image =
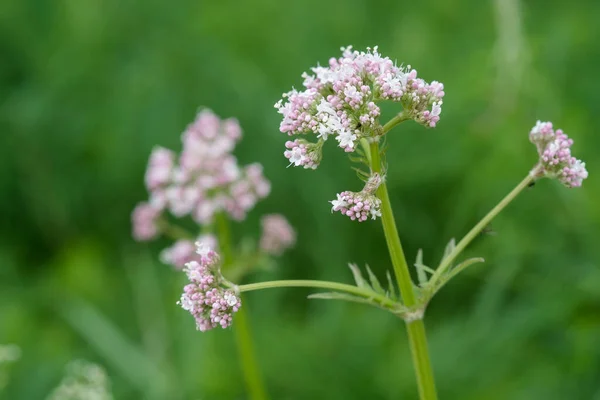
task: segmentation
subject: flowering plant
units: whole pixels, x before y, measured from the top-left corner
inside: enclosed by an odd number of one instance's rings
[[[444,95],[444,85],[436,81],[429,83],[417,77],[417,71],[409,66],[399,66],[379,53],[377,47],[360,52],[348,47],[342,49],[342,57],[329,59],[328,67],[317,66],[302,75],[304,90],[287,92],[274,106],[282,116],[280,132],[296,138],[286,141],[284,155],[291,165],[315,170],[322,161],[325,142],[331,137],[346,152],[364,186],[359,192],[341,191],[331,203],[331,211],[340,213],[353,221],[364,222],[370,219],[381,219],[394,273],[387,273],[387,282],[381,283],[367,266],[365,277],[358,266],[350,264],[355,284],[308,280],[292,280],[237,284],[230,278],[213,245],[204,237],[196,246],[196,254],[189,256],[192,246],[187,242],[184,252],[186,257],[164,257],[185,261],[185,271],[191,283],[185,287],[180,304],[193,315],[200,330],[229,326],[241,310],[240,294],[248,291],[281,287],[309,287],[329,290],[308,297],[360,302],[385,309],[404,320],[407,329],[420,399],[436,399],[437,395],[430,360],[423,320],[427,306],[438,291],[453,278],[473,264],[483,262],[483,257],[457,261],[462,252],[481,231],[521,192],[540,178],[555,178],[569,188],[579,187],[588,174],[584,163],[570,154],[573,140],[549,122],[537,122],[529,134],[530,141],[537,147],[538,160],[522,181],[494,207],[458,242],[451,238],[437,267],[433,268],[423,264],[423,254],[419,250],[415,263],[417,282],[413,282],[400,240],[386,184],[387,166],[383,144],[390,131],[400,123],[411,120],[428,128],[435,128],[440,120]],[[234,218],[244,214],[262,191],[258,174],[226,174],[222,165],[213,169],[199,166],[207,152],[196,147],[197,158],[191,155],[181,158],[196,171],[183,173],[172,167],[172,156],[152,156],[147,181],[154,199],[134,212],[137,236],[143,238],[153,236],[161,224],[156,222],[158,211],[169,206],[174,214],[191,212],[197,222],[209,222],[216,212],[227,212]],[[264,227],[290,234],[280,234],[261,240],[261,249],[277,254],[281,243],[293,243],[292,232],[280,216],[263,222]],[[385,124],[380,123],[380,103],[384,101],[398,102],[402,109]],[[214,185],[224,185],[232,196],[215,196],[206,191]],[[265,398],[265,393],[251,389],[258,385],[248,385],[253,399]],[[229,141],[236,139],[236,130],[227,125],[233,133],[225,134]],[[232,252],[220,244],[226,261]],[[246,182],[238,191],[236,178]],[[175,182],[176,189],[169,188],[166,182]],[[217,148],[231,148],[226,142]],[[158,171],[159,165],[170,172]]]

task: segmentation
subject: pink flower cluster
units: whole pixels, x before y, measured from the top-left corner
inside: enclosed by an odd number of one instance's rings
[[[349,191],[345,191],[337,194],[337,199],[330,202],[332,205],[332,212],[338,211],[347,216],[352,220],[356,220],[360,222],[366,221],[370,216],[372,220],[381,216],[380,206],[382,201],[374,195],[381,182],[381,178],[379,174],[375,174],[370,177],[362,191],[357,193]]]
[[[285,145],[287,149],[284,153],[284,156],[290,161],[290,165],[298,166],[302,166],[306,169],[316,169],[319,165],[322,153],[321,152],[321,148],[324,141],[320,140],[316,143],[311,143],[303,139],[297,139],[293,141],[287,141]]]
[[[192,261],[198,261],[198,256],[196,252],[196,246],[192,240],[181,239],[174,242],[172,246],[164,249],[160,254],[160,260],[165,264],[173,266],[177,269],[181,269],[188,263]],[[213,249],[218,249],[218,242],[215,236],[211,234],[204,234],[199,236],[196,240],[197,243],[202,243]]]
[[[294,230],[286,219],[286,218],[279,214],[269,214],[261,217],[262,233],[260,241],[260,249],[270,255],[280,255],[287,249],[293,246],[296,240],[296,234]]]
[[[217,327],[226,328],[231,325],[233,313],[238,311],[241,306],[241,299],[232,291],[222,287],[222,279],[219,269],[219,257],[217,253],[204,244],[196,243],[198,259],[187,263],[184,269],[191,284],[184,286],[184,291],[178,304],[185,310],[189,311],[196,320],[197,329],[203,332]]]
[[[200,224],[211,223],[216,213],[225,212],[233,219],[242,220],[257,201],[267,196],[270,191],[270,184],[263,175],[262,166],[256,162],[241,168],[232,152],[242,133],[238,122],[234,119],[222,120],[207,108],[199,112],[194,122],[188,126],[182,136],[183,149],[177,163],[175,152],[161,147],[155,148],[150,157],[145,177],[146,186],[150,194],[150,202],[139,205],[133,215],[134,237],[139,240],[149,240],[156,236],[156,219],[164,210],[168,210],[176,217],[189,215]]]
[[[342,58],[330,58],[328,67],[319,66],[312,68],[313,75],[303,73],[305,91],[293,90],[284,94],[282,99],[274,105],[283,117],[280,127],[280,131],[289,135],[313,133],[321,140],[326,141],[330,135],[338,141],[338,145],[347,152],[352,152],[361,138],[374,136],[374,127],[378,126],[380,110],[376,103],[383,100],[401,102],[406,113],[417,122],[429,127],[435,127],[439,119],[444,92],[442,83],[436,82],[428,83],[417,77],[417,71],[408,67],[400,67],[387,57],[382,57],[376,47],[365,52],[354,51],[351,46],[342,49]],[[308,164],[302,161],[302,148],[299,143],[288,142],[286,156],[293,165],[314,168],[317,164]],[[320,146],[319,155],[314,157],[320,160]]]
[[[585,167],[585,163],[577,159],[571,155],[571,148],[573,141],[560,129],[554,130],[551,122],[545,122],[537,121],[536,125],[532,129],[529,136],[531,142],[535,144],[540,158],[540,165],[542,168],[541,175],[546,177],[555,178],[569,188],[582,186],[582,181],[588,177],[588,173]]]

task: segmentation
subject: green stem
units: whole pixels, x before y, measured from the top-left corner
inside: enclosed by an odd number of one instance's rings
[[[156,222],[159,230],[168,237],[173,240],[194,240],[194,236],[190,232],[184,228],[174,224],[172,224],[165,219],[161,218]]]
[[[404,304],[408,307],[415,306],[417,302],[413,289],[413,285],[396,226],[384,176],[382,182],[377,191],[377,195],[381,201],[382,222],[385,236],[395,274]],[[428,349],[424,324],[421,319],[406,322],[413,363],[416,375],[420,400],[437,400],[437,395]],[[382,167],[380,151],[378,142],[371,142],[370,147],[371,168],[374,173],[381,173]],[[390,129],[402,121],[394,123],[390,122],[384,126],[384,132]],[[395,118],[400,118],[401,113]]]
[[[249,322],[247,314],[247,304],[243,307],[239,309],[235,316],[235,322],[234,329],[238,346],[243,373],[250,399],[255,400],[266,400],[268,397],[258,365],[256,357],[256,352],[251,338]]]
[[[413,290],[413,285],[404,253],[401,244],[394,218],[385,181],[385,177],[382,177],[382,182],[377,191],[377,195],[381,202],[381,206],[382,220],[386,242],[389,250],[395,275],[399,286],[401,295],[403,302],[407,307],[413,307],[416,303],[416,299]],[[382,166],[379,145],[376,141],[370,144],[371,168],[373,172],[381,174]]]
[[[235,288],[240,292],[244,292],[274,288],[291,287],[304,287],[328,289],[347,293],[367,299],[373,299],[378,303],[392,310],[394,310],[398,305],[392,300],[384,296],[369,290],[363,289],[359,287],[351,285],[328,281],[312,280],[279,280],[277,281],[271,281],[240,285]]]
[[[486,226],[524,189],[529,186],[530,183],[534,181],[538,168],[537,165],[525,178],[472,228],[460,241],[447,257],[444,258],[430,280],[430,287],[435,289],[437,284],[443,275],[452,264],[457,257]]]
[[[239,353],[241,366],[250,400],[266,400],[268,397],[258,364],[256,355],[251,336],[250,325],[246,310],[247,304],[236,313],[236,320],[234,326],[235,335]],[[217,227],[219,239],[219,248],[223,257],[222,267],[226,270],[228,266],[232,265],[234,260],[233,250],[231,244],[231,236],[229,226],[229,222],[224,214],[217,215]]]
[[[394,117],[383,126],[383,130],[382,133],[384,134],[388,132],[396,126],[401,123],[407,120],[411,119],[409,115],[403,111],[402,111]]]

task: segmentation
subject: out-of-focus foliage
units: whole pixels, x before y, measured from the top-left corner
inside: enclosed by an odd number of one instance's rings
[[[277,1],[5,0],[0,3],[0,269],[0,343],[15,343],[22,348],[22,359],[12,366],[9,383],[0,396],[9,399],[41,399],[58,384],[69,359],[86,358],[107,367],[116,399],[226,399],[245,398],[231,330],[197,333],[190,316],[175,305],[184,277],[156,261],[163,242],[147,246],[132,242],[128,215],[137,201],[144,198],[143,171],[153,144],[179,148],[179,135],[201,104],[209,106],[224,117],[238,116],[246,132],[237,153],[242,162],[261,161],[273,185],[272,195],[257,207],[246,222],[236,225],[236,237],[256,232],[261,213],[282,211],[298,229],[299,243],[274,271],[250,279],[305,278],[351,281],[346,262],[368,263],[381,278],[390,266],[379,223],[356,224],[329,212],[328,202],[337,191],[361,189],[343,153],[330,143],[319,171],[286,168],[278,116],[272,106],[283,91],[301,83],[300,74],[318,61],[323,64],[344,45],[379,46],[382,53],[414,66],[425,80],[442,80],[446,89],[442,119],[435,131],[408,122],[390,133],[388,154],[390,191],[406,253],[412,260],[423,247],[425,264],[434,265],[450,237],[459,237],[525,175],[536,159],[526,135],[536,119],[551,120],[575,139],[574,152],[586,161],[591,175],[580,190],[566,190],[558,182],[541,181],[523,194],[492,224],[493,233],[482,235],[466,253],[487,259],[445,288],[431,304],[427,314],[429,341],[442,399],[600,399],[600,212],[599,125],[600,1],[476,1]],[[272,399],[413,399],[416,392],[403,323],[382,311],[352,304],[305,300],[308,290],[290,289],[247,294],[246,299],[260,360]]]

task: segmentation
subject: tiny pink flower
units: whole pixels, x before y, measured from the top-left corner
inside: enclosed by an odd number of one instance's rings
[[[293,246],[296,241],[296,233],[285,217],[279,214],[270,214],[264,216],[261,218],[262,234],[260,241],[260,246],[261,250],[268,254],[276,255],[280,255],[287,249]]]
[[[132,214],[133,238],[138,241],[147,241],[155,238],[158,234],[158,228],[156,224],[157,220],[160,215],[162,210],[149,203],[139,203],[135,208]]]
[[[151,154],[146,172],[145,179],[146,186],[148,190],[152,191],[168,183],[170,180],[174,165],[175,156],[173,152],[162,147],[155,147]]]
[[[538,151],[540,169],[537,175],[545,177],[556,178],[567,187],[572,188],[581,186],[584,179],[588,178],[588,173],[585,167],[585,163],[572,156],[571,151],[573,141],[560,129],[554,130],[551,122],[544,122],[538,121],[530,133],[530,141],[535,144]]]
[[[339,212],[347,216],[352,220],[356,220],[360,222],[366,221],[368,218],[375,219],[381,216],[380,206],[382,201],[374,195],[381,182],[381,178],[379,174],[375,174],[370,177],[362,191],[358,193],[347,191],[337,194],[337,199],[330,202],[332,205],[332,212]]]

